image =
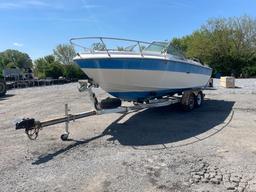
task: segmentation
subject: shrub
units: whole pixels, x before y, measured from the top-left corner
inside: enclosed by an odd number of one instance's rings
[[[86,79],[87,77],[83,71],[75,64],[68,64],[70,65],[65,65],[64,68],[64,75],[66,78],[73,79]]]
[[[245,78],[250,77],[256,77],[256,65],[252,66],[248,66],[243,68],[242,71],[243,77],[247,77]]]

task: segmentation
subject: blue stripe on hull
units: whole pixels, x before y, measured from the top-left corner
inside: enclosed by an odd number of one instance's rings
[[[186,88],[182,89],[173,89],[157,91],[138,92],[110,92],[109,94],[122,100],[131,101],[133,101],[144,100],[144,99],[153,97],[153,98],[157,97],[164,96],[181,92],[183,91],[193,89],[191,88],[184,89]]]
[[[121,59],[117,58],[113,58],[107,59],[109,58],[104,59],[100,58],[101,59],[78,59],[74,61],[82,68],[99,69],[124,69],[145,70],[170,71],[175,72],[193,73],[197,74],[201,74],[210,76],[212,72],[213,71],[209,68],[204,67],[191,64],[183,62],[180,62],[168,60],[152,59],[147,59],[125,58]]]

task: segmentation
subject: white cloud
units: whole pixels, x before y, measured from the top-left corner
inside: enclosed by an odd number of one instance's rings
[[[180,1],[168,1],[167,6],[175,8],[184,7],[191,7],[191,3],[188,1],[178,0]]]
[[[85,0],[80,1],[82,2],[82,8],[86,8],[87,10],[90,9],[97,8],[101,6],[95,4],[91,4],[86,0]]]
[[[80,8],[82,8],[88,10],[100,7],[102,6],[99,5],[89,3],[87,0],[79,0],[79,3],[75,4],[71,2],[73,1],[67,0],[21,0],[0,0],[0,10],[11,10],[24,9],[35,8],[39,8],[43,9],[44,8],[56,10],[74,10]]]
[[[98,5],[83,5],[82,7],[88,9],[101,7]]]
[[[0,2],[0,9],[13,9],[18,8],[21,6],[15,3],[2,2],[1,4]]]
[[[48,4],[47,4],[45,0],[8,0],[10,1],[6,0],[2,0],[4,1],[0,2],[0,9],[22,9],[32,7],[46,7],[50,5]]]
[[[25,44],[15,42],[14,41],[13,46],[19,47],[23,47],[24,45]]]
[[[27,0],[26,3],[26,4],[30,5],[39,6],[48,6],[48,5],[45,1],[39,0]]]
[[[0,11],[4,10],[5,11],[9,11],[30,10],[35,11],[35,9],[38,11],[45,11],[44,14],[45,16],[43,17],[39,15],[23,17],[14,17],[13,19],[17,20],[28,21],[42,21],[63,22],[94,22],[94,23],[98,21],[98,19],[96,18],[92,9],[97,8],[102,6],[98,5],[95,4],[91,3],[90,3],[86,0],[76,0],[80,2],[76,4],[71,2],[70,0],[0,0]],[[67,16],[62,16],[65,14],[58,14],[62,11],[73,11],[77,10],[81,11],[83,8],[86,12],[87,16],[85,17],[79,17],[74,14],[73,13]],[[16,44],[16,45],[12,44],[15,46],[20,46]],[[59,11],[57,12],[52,12],[54,11]]]

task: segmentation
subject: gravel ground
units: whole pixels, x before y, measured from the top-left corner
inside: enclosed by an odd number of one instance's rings
[[[7,97],[0,99],[0,191],[57,191],[84,191],[88,192],[133,191],[160,191],[185,191],[256,191],[256,83],[256,79],[236,80],[237,88],[233,89],[226,89],[218,86],[218,80],[214,80],[214,90],[205,90],[206,98],[203,106],[189,113],[183,112],[176,106],[145,110],[127,115],[111,114],[86,118],[72,123],[70,129],[71,133],[69,141],[63,142],[58,138],[64,129],[64,125],[58,125],[42,129],[37,141],[29,141],[23,131],[15,131],[14,122],[18,119],[24,117],[34,117],[40,120],[61,116],[64,112],[64,103],[69,103],[72,113],[93,109],[86,95],[77,91],[77,84],[72,84],[14,90],[9,91]],[[102,91],[97,89],[97,94],[102,98],[107,95]]]

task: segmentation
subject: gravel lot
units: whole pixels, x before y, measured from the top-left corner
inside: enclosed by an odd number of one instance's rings
[[[97,192],[124,191],[158,191],[182,191],[256,191],[256,79],[236,80],[238,88],[232,89],[226,89],[218,86],[218,80],[214,80],[215,90],[205,90],[206,100],[202,107],[191,112],[183,112],[176,106],[145,110],[125,115],[113,114],[91,117],[77,121],[71,124],[71,140],[64,142],[58,139],[65,128],[62,124],[43,129],[40,133],[38,141],[29,141],[23,131],[14,130],[14,122],[18,119],[24,117],[34,117],[40,120],[44,120],[59,116],[64,113],[64,103],[70,103],[71,113],[75,113],[92,109],[87,96],[77,91],[77,84],[72,84],[14,90],[9,91],[7,97],[0,99],[0,192],[15,191],[65,191],[69,192],[76,191]],[[107,95],[102,91],[96,90],[101,99]]]

